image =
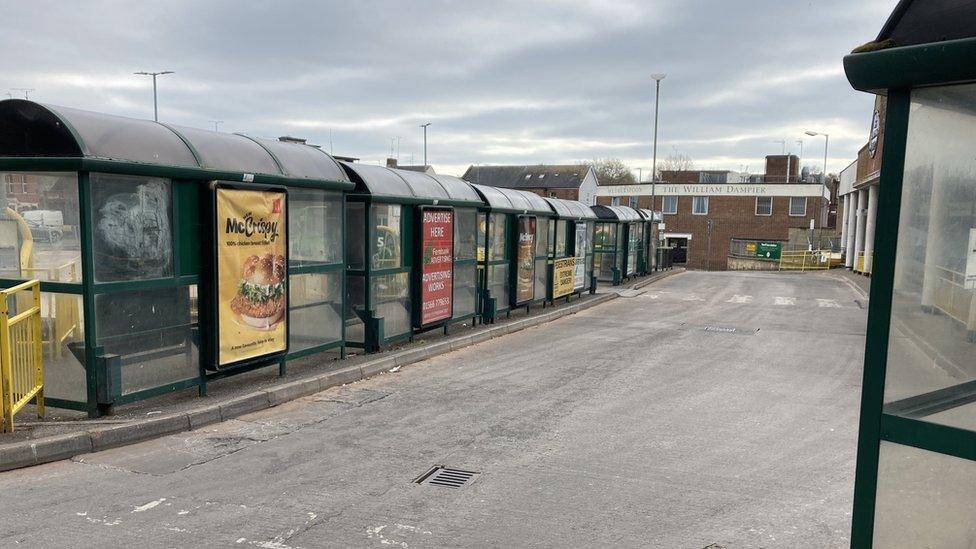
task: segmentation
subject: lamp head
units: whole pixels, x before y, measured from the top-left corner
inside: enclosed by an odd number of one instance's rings
[[[666,74],[662,73],[655,73],[650,75],[653,80],[660,82],[659,81],[663,80],[666,76]]]
[[[821,135],[817,132],[811,131],[805,131],[805,134],[809,136],[816,136]]]

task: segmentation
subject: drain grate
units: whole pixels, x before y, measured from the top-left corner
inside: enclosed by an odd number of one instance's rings
[[[457,489],[465,486],[471,483],[480,472],[476,472],[439,466],[435,466],[413,481],[422,485],[433,485]]]
[[[748,329],[729,326],[707,325],[702,329],[706,332],[742,335],[755,335],[760,329]]]

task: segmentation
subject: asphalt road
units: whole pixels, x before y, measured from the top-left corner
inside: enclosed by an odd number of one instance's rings
[[[848,544],[865,312],[847,282],[828,274],[722,273],[689,272],[664,279],[634,297],[623,297],[577,315],[210,428],[24,470],[0,474],[0,547],[145,547],[556,547],[842,547]],[[479,472],[472,484],[459,489],[417,484],[412,481],[436,464]]]

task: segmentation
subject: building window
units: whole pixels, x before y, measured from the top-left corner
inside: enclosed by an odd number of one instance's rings
[[[611,205],[614,206],[619,206],[620,204],[620,197],[612,197],[611,201]]]
[[[693,204],[692,213],[695,215],[706,215],[708,212],[708,196],[694,196],[693,199]]]
[[[677,208],[678,196],[663,196],[663,206],[662,210],[664,214],[677,214]]]
[[[806,213],[806,197],[790,197],[789,216],[804,216]]]
[[[770,216],[772,213],[772,197],[756,197],[755,215],[760,216]]]
[[[634,208],[632,209],[637,209],[638,205],[638,197],[636,196],[632,196],[631,198],[630,196],[628,203],[629,207]]]

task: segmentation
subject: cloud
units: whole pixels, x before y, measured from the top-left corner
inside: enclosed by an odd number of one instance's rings
[[[265,136],[297,134],[317,143],[332,143],[334,152],[380,163],[390,152],[390,139],[400,138],[401,162],[422,157],[421,122],[432,122],[428,136],[428,157],[439,171],[458,173],[471,163],[552,163],[616,156],[639,168],[650,166],[654,93],[650,73],[667,72],[661,91],[659,158],[675,150],[693,157],[701,168],[760,169],[764,156],[782,150],[774,141],[805,139],[804,154],[821,163],[822,139],[803,136],[806,129],[831,133],[830,170],[843,169],[867,138],[872,97],[850,90],[840,65],[844,54],[872,37],[894,5],[894,0],[850,3],[839,0],[804,3],[761,0],[735,4],[716,0],[659,1],[550,0],[459,3],[448,0],[396,3],[375,0],[264,2],[165,0],[149,3],[96,0],[78,4],[40,0],[4,5],[5,32],[0,37],[0,92],[19,87],[35,88],[32,100],[144,118],[152,117],[150,79],[131,75],[137,70],[174,70],[159,80],[159,108],[162,121],[207,128],[210,120],[224,120],[223,129]]]

